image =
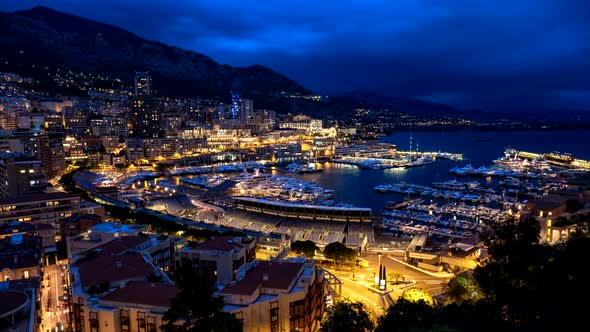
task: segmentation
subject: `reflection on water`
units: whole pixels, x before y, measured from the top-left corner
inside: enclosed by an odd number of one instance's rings
[[[377,193],[372,189],[376,186],[387,183],[398,183],[403,182],[429,186],[434,182],[446,181],[456,177],[448,174],[448,170],[455,166],[461,167],[469,163],[475,167],[490,166],[493,160],[501,156],[506,148],[511,147],[521,150],[535,152],[549,152],[557,150],[570,153],[579,158],[590,159],[590,138],[590,130],[562,131],[489,131],[483,132],[466,130],[462,131],[413,133],[414,140],[419,139],[421,151],[437,151],[463,153],[466,159],[459,162],[440,160],[432,164],[413,168],[396,168],[381,170],[362,170],[354,166],[334,163],[322,163],[323,172],[306,174],[289,174],[295,177],[314,182],[325,188],[335,190],[335,199],[363,207],[370,207],[377,213],[382,210],[386,202],[403,198],[401,195],[390,193]],[[382,140],[397,145],[399,149],[408,150],[410,132],[401,132]],[[489,139],[485,142],[477,139],[482,135],[486,135]],[[492,183],[493,179],[487,178],[481,180],[488,184]]]

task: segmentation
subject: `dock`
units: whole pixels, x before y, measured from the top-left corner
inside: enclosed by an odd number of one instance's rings
[[[563,154],[554,152],[552,153],[538,153],[523,151],[517,151],[517,157],[525,159],[536,159],[541,158],[545,159],[550,163],[557,166],[569,168],[574,168],[579,169],[590,170],[590,161],[581,159],[575,158],[568,154]]]

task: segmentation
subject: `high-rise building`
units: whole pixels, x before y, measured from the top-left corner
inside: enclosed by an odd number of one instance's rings
[[[132,101],[130,116],[129,118],[131,126],[131,135],[134,137],[150,137],[152,138],[159,137],[162,131],[161,114],[163,110],[161,102],[159,99],[148,95],[141,95],[133,98]]]
[[[22,195],[17,197],[12,197],[0,198],[0,223],[13,222],[13,221],[51,224],[55,229],[59,229],[61,220],[80,213],[80,197],[66,193],[58,192],[53,193],[38,193]]]
[[[80,134],[84,133],[88,131],[88,110],[81,106],[77,105],[76,107],[65,107],[63,113],[65,129],[66,133],[75,134]]]
[[[40,161],[46,178],[49,179],[61,175],[65,169],[65,158],[63,146],[60,139],[50,139],[45,131],[13,131],[13,137],[21,141],[22,147],[22,151],[9,151],[12,152],[21,152],[32,156]]]
[[[148,72],[136,72],[135,81],[135,87],[134,92],[135,96],[151,96],[152,94],[152,81],[151,77]]]
[[[45,169],[45,173],[48,179],[55,177],[60,176],[65,172],[66,168],[65,152],[62,139],[49,139],[49,143],[50,153],[47,165],[44,165]]]
[[[253,100],[249,99],[241,99],[241,107],[239,116],[242,121],[246,121],[254,115],[253,102]]]
[[[225,118],[229,118],[234,119],[239,118],[241,113],[242,113],[242,99],[238,91],[233,90],[232,92],[231,90],[231,95],[232,99],[229,110],[229,115]]]
[[[25,194],[38,192],[42,192],[47,186],[41,165],[41,161],[30,156],[19,153],[10,153],[0,152],[0,197],[16,197]]]

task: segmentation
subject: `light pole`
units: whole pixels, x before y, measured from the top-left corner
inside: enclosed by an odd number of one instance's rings
[[[379,289],[381,289],[381,285],[383,277],[383,271],[381,261],[382,254],[379,251],[378,255],[379,271],[379,275],[377,279],[376,277],[377,283],[378,290]]]

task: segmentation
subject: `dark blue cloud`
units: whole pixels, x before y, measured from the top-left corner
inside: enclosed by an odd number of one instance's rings
[[[590,0],[504,0],[484,1],[462,0],[423,0],[393,1],[389,0],[289,1],[225,1],[73,0],[4,0],[3,10],[24,9],[40,4],[125,28],[143,37],[203,53],[222,63],[240,66],[263,64],[281,72],[309,87],[320,91],[335,92],[364,88],[396,96],[409,96],[444,102],[463,107],[539,107],[590,108]]]

